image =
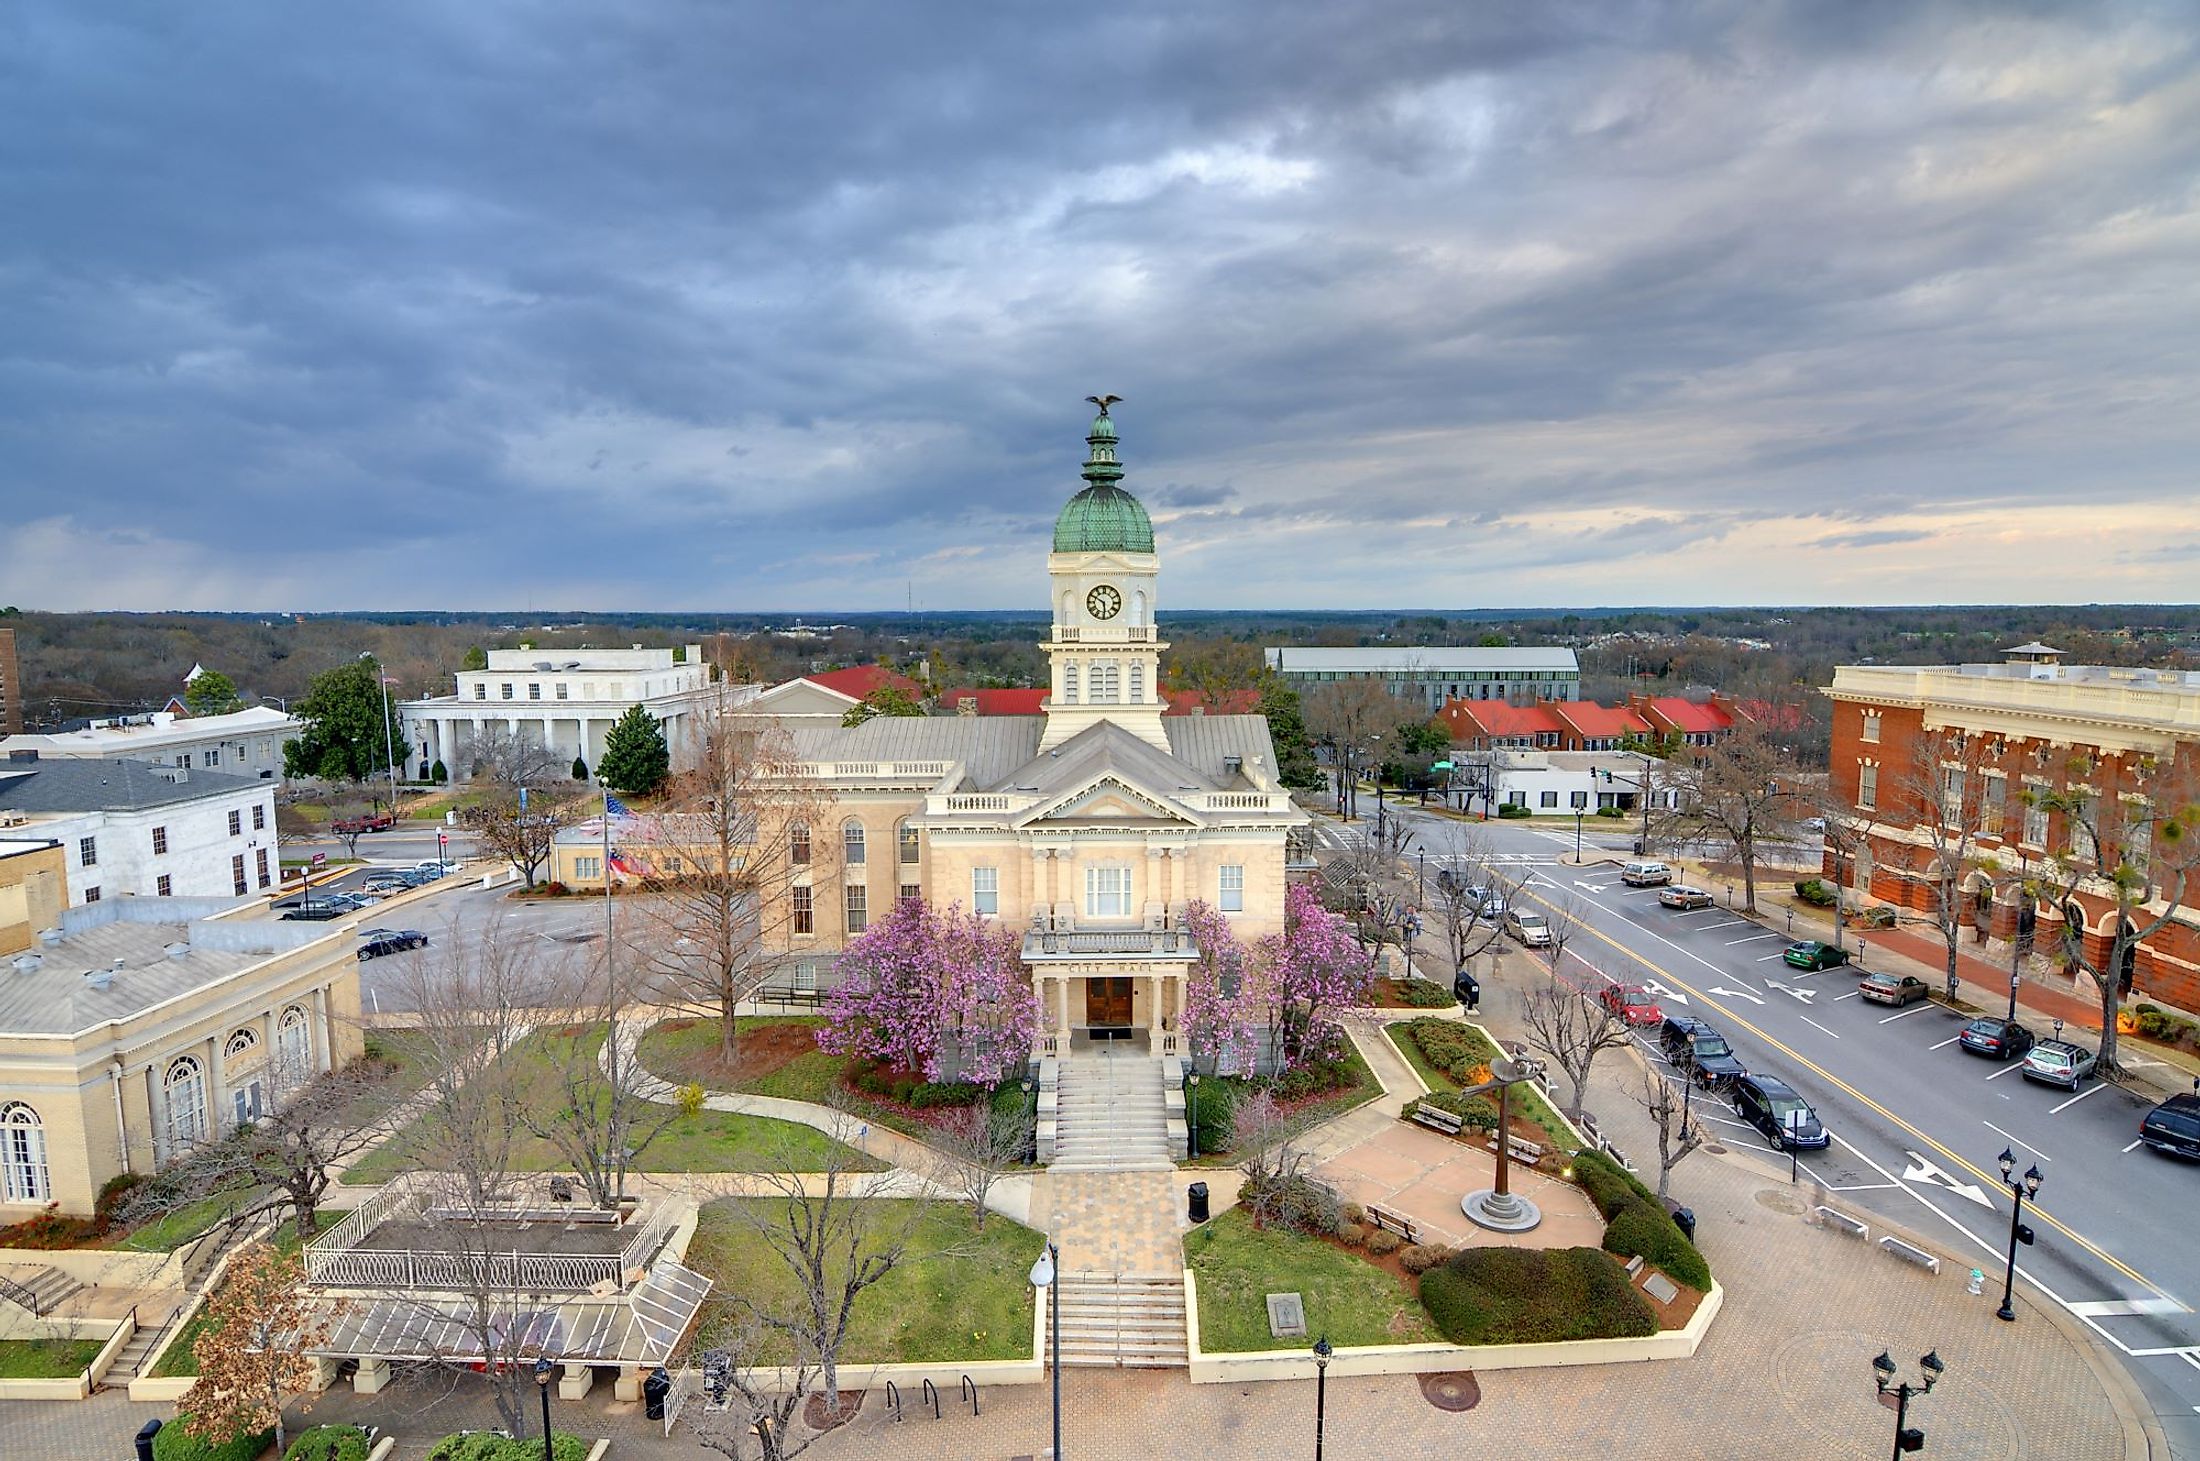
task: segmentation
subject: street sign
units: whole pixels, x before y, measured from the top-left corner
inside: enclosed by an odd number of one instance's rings
[[[312,866],[317,867],[325,865],[327,861],[327,854],[324,852],[316,852],[311,855],[310,862]]]
[[[1446,760],[1440,760],[1432,763],[1431,768],[1433,770],[1449,771],[1454,769],[1452,761]]]

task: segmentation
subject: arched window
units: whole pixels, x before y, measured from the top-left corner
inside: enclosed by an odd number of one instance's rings
[[[177,1156],[207,1138],[209,1130],[204,1073],[198,1059],[187,1056],[173,1060],[166,1073],[163,1084],[168,1152]]]
[[[1080,667],[1074,660],[1064,666],[1063,674],[1064,696],[1063,703],[1067,705],[1077,705],[1080,701]]]
[[[1145,703],[1144,666],[1142,662],[1133,662],[1129,667],[1129,703],[1140,704]]]
[[[1146,597],[1142,591],[1134,591],[1131,597],[1129,624],[1136,626],[1143,625],[1146,621]]]
[[[310,1030],[305,1009],[294,1005],[285,1009],[278,1022],[277,1041],[277,1056],[283,1075],[293,1079],[301,1078],[309,1072],[312,1060]]]
[[[260,1037],[257,1031],[249,1028],[237,1028],[229,1037],[225,1044],[225,1059],[233,1061],[248,1054],[260,1044]]]
[[[811,860],[811,830],[806,822],[797,821],[790,825],[788,833],[790,862],[795,865],[808,865]]]
[[[921,843],[919,829],[904,819],[897,828],[898,862],[905,866],[916,865],[920,860]]]
[[[859,819],[849,818],[843,824],[841,829],[845,864],[849,866],[860,866],[866,862],[865,830]]]
[[[0,1174],[4,1174],[4,1182],[0,1182],[6,1200],[20,1202],[43,1202],[51,1199],[44,1132],[39,1118],[32,1108],[22,1102],[12,1102],[0,1109]]]

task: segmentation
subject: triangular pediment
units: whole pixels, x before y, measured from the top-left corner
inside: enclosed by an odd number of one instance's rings
[[[1136,822],[1160,823],[1190,827],[1200,823],[1171,798],[1136,786],[1115,774],[1103,774],[1084,785],[1034,807],[1017,820],[1018,825],[1029,828],[1053,823]]]

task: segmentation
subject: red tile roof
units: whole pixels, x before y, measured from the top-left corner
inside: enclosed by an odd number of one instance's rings
[[[1682,697],[1655,697],[1641,701],[1638,707],[1650,721],[1660,723],[1663,728],[1687,734],[1720,733],[1732,728],[1732,717],[1716,705],[1692,701]]]
[[[1211,715],[1243,715],[1260,713],[1260,692],[1255,688],[1245,687],[1225,692],[1210,702],[1201,692],[1193,689],[1164,692],[1165,715],[1188,715],[1196,713]]]
[[[860,701],[878,689],[888,686],[898,689],[912,698],[920,700],[925,696],[924,688],[916,681],[882,666],[873,664],[807,675],[800,678]]]
[[[1565,726],[1584,739],[1615,738],[1631,734],[1648,735],[1652,727],[1643,717],[1626,707],[1605,707],[1594,702],[1576,701],[1572,702],[1548,702],[1548,708]]]
[[[1542,705],[1518,706],[1501,701],[1459,700],[1448,701],[1441,715],[1455,740],[1476,737],[1533,739],[1545,735],[1556,735],[1564,729],[1561,723],[1548,707]]]
[[[1028,688],[957,689],[942,693],[940,700],[941,708],[959,713],[965,700],[974,702],[976,715],[985,717],[1038,715],[1044,713],[1044,702],[1049,692],[1045,687]]]

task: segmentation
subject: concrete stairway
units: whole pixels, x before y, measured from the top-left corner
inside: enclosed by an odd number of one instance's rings
[[[140,1376],[155,1344],[159,1341],[174,1318],[172,1312],[165,1320],[156,1318],[141,1325],[118,1353],[114,1363],[108,1372],[106,1383],[110,1386],[118,1386]]]
[[[1076,1054],[1060,1061],[1054,1110],[1057,1124],[1051,1171],[1163,1171],[1172,1170],[1162,1062],[1142,1054],[1102,1052]]]
[[[1065,1366],[1170,1368],[1187,1365],[1185,1298],[1181,1275],[1123,1275],[1067,1272],[1059,1278],[1061,1360]]]
[[[0,1297],[36,1314],[49,1315],[54,1314],[60,1305],[87,1287],[60,1270],[49,1266],[12,1266],[0,1271],[0,1279],[7,1280],[0,1288]]]

